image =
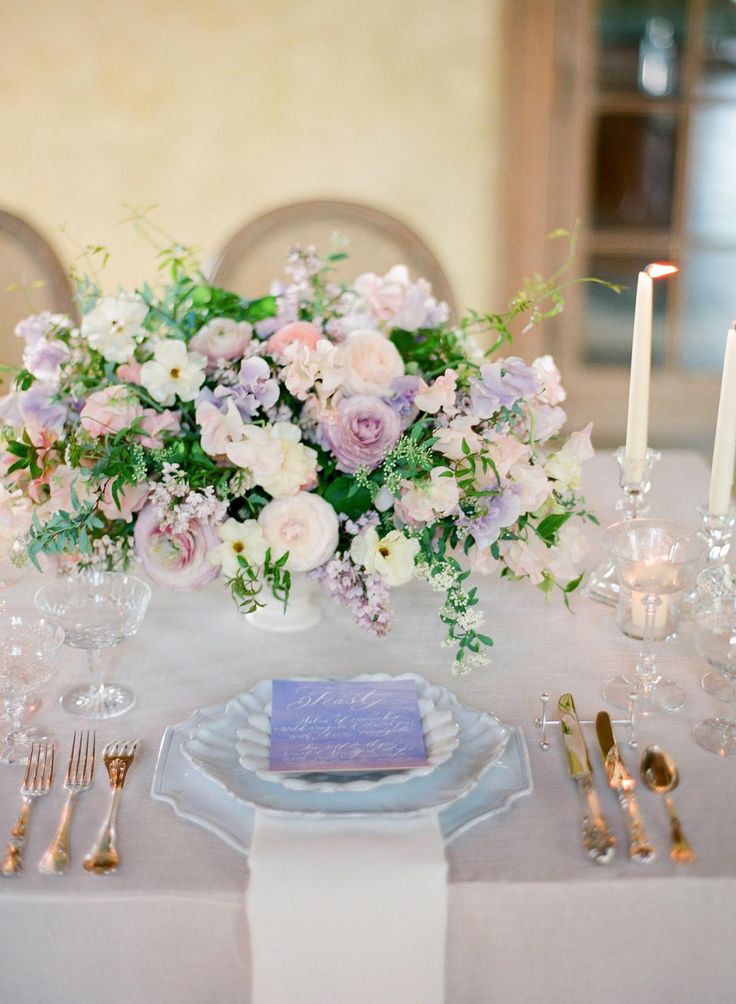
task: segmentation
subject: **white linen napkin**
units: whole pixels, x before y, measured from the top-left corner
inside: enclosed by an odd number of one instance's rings
[[[444,971],[447,900],[447,867],[437,811],[406,818],[304,818],[279,816],[256,809],[247,903],[252,955],[254,1004],[442,1004],[444,997]]]

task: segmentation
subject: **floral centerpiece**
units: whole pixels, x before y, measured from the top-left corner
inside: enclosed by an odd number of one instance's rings
[[[532,324],[562,308],[560,277],[530,282],[503,315],[470,314],[455,326],[425,280],[412,280],[402,265],[382,276],[363,273],[350,285],[335,281],[334,264],[344,253],[319,257],[314,248],[294,249],[286,265],[287,282],[275,283],[269,295],[252,301],[211,285],[192,266],[187,253],[176,246],[165,255],[163,282],[128,293],[105,295],[89,280],[79,284],[82,323],[48,312],[22,320],[15,332],[24,341],[23,366],[0,405],[0,529],[9,544],[21,535],[34,565],[44,553],[80,566],[124,569],[136,559],[153,582],[170,589],[197,589],[220,575],[243,611],[254,610],[268,590],[286,604],[293,574],[309,574],[368,631],[381,636],[392,626],[391,590],[419,577],[444,594],[439,614],[459,672],[484,662],[491,639],[480,631],[483,619],[470,571],[528,580],[547,593],[559,588],[564,599],[579,584],[580,518],[587,515],[578,493],[582,462],[592,454],[589,427],[562,440],[564,390],[551,356],[527,363],[515,355],[501,356],[513,318],[526,314]]]

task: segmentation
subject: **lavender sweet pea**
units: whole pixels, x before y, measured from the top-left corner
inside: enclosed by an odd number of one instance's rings
[[[407,428],[413,421],[419,411],[413,401],[424,383],[420,377],[411,375],[405,375],[394,379],[390,385],[391,394],[384,399],[400,416],[403,429]]]
[[[483,364],[480,368],[481,378],[470,380],[471,410],[473,414],[481,418],[491,418],[501,407],[510,408],[518,401],[533,397],[541,391],[538,377],[534,369],[517,357],[510,357],[499,362]]]
[[[513,525],[518,519],[521,513],[521,501],[518,494],[510,488],[506,488],[497,495],[484,499],[481,505],[485,511],[472,518],[463,518],[458,521],[466,526],[479,548],[484,549],[490,547],[498,538],[501,529]]]
[[[17,404],[19,413],[25,423],[43,427],[55,432],[62,432],[68,413],[67,404],[55,399],[57,391],[55,385],[36,381],[27,391],[19,395]]]
[[[358,396],[341,400],[336,408],[331,419],[323,428],[324,441],[338,459],[338,470],[348,473],[354,473],[362,467],[372,470],[379,466],[386,454],[397,442],[401,433],[401,420],[396,411],[380,398],[365,396]]]
[[[252,419],[260,408],[266,410],[274,406],[278,399],[280,391],[278,382],[271,377],[268,363],[260,357],[254,356],[243,361],[240,368],[238,383],[233,386],[219,385],[214,391],[214,402],[220,406],[231,398],[242,418],[247,421]]]

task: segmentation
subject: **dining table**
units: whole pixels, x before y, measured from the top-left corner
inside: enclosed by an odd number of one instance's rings
[[[269,634],[247,623],[218,581],[197,592],[155,591],[148,613],[137,635],[105,653],[111,679],[133,688],[138,702],[126,715],[94,723],[71,718],[58,705],[59,694],[85,676],[84,652],[68,648],[33,720],[57,738],[59,776],[76,727],[95,726],[99,743],[137,737],[140,745],[121,798],[118,826],[121,866],[114,875],[91,875],[80,866],[104,815],[109,791],[101,762],[92,789],[80,796],[72,826],[72,867],[63,877],[42,875],[36,866],[55,829],[65,797],[61,782],[34,807],[23,874],[0,882],[0,1001],[4,1004],[160,1004],[245,1004],[252,999],[251,950],[246,908],[249,880],[248,856],[150,795],[164,729],[252,687],[260,679],[301,675],[349,677],[361,672],[416,673],[453,691],[464,704],[485,710],[523,730],[534,789],[449,842],[445,996],[447,1004],[642,1002],[649,1004],[730,1004],[736,997],[736,758],[720,758],[697,746],[689,733],[698,721],[724,708],[700,688],[706,666],[694,649],[691,624],[682,622],[676,637],[656,645],[660,668],[686,688],[688,704],[676,714],[648,716],[637,721],[638,750],[627,747],[627,730],[620,726],[623,752],[635,775],[644,746],[654,742],[670,752],[681,772],[676,805],[698,859],[684,866],[668,857],[669,827],[662,799],[638,784],[639,805],[659,854],[651,864],[634,863],[625,853],[625,830],[615,795],[607,786],[593,728],[586,727],[600,801],[621,845],[615,859],[602,868],[584,856],[580,836],[581,805],[569,772],[558,726],[548,728],[549,749],[540,747],[541,693],[550,694],[548,713],[554,719],[560,694],[572,692],[580,717],[590,721],[604,707],[617,719],[626,714],[605,705],[601,693],[606,680],[635,666],[640,644],[618,631],[615,609],[586,597],[584,583],[565,606],[561,590],[547,595],[527,582],[477,578],[486,631],[494,638],[490,665],[454,677],[437,612],[443,598],[419,581],[394,592],[395,624],[385,639],[363,634],[345,611],[324,600],[320,624],[295,634]],[[695,452],[668,450],[654,468],[650,514],[697,528],[707,493],[707,463]],[[602,527],[617,520],[618,466],[611,452],[601,452],[584,466],[583,492]],[[22,767],[0,765],[0,840],[3,844],[17,814]],[[32,570],[6,597],[8,611],[29,611],[42,577]],[[595,560],[601,530],[590,522],[591,558]],[[293,951],[282,964],[299,969],[300,959]],[[289,913],[288,896],[278,907]]]

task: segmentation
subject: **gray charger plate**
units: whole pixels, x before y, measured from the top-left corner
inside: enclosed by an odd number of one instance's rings
[[[197,770],[181,751],[181,745],[200,723],[202,712],[198,712],[187,722],[167,727],[162,739],[151,791],[152,798],[170,805],[178,816],[205,828],[241,854],[249,854],[255,812]],[[521,728],[509,725],[510,736],[504,750],[496,762],[468,792],[439,811],[440,826],[447,845],[471,827],[484,820],[506,811],[516,799],[531,793],[533,789],[527,746]]]

